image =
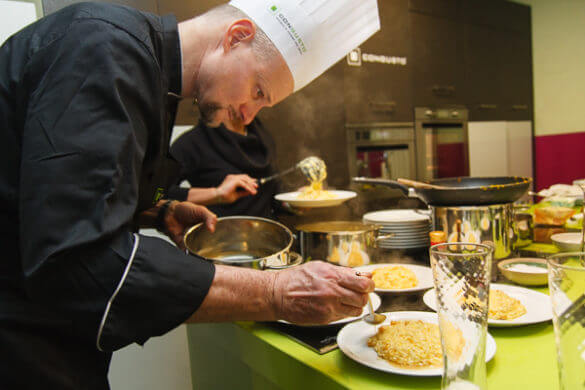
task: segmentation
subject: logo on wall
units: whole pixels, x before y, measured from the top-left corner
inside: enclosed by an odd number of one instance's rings
[[[347,54],[347,61],[348,65],[353,66],[362,66],[363,62],[386,64],[386,65],[407,66],[407,57],[393,56],[380,55],[367,53],[362,53],[360,48],[356,48]]]
[[[347,56],[347,61],[348,65],[353,66],[360,66],[362,65],[361,54],[361,50],[360,48],[356,48],[348,53]]]

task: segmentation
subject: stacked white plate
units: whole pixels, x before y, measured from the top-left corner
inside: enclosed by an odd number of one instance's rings
[[[429,233],[431,230],[431,219],[426,210],[398,209],[392,209],[368,213],[363,216],[363,222],[369,224],[376,224],[382,226],[379,235],[393,234],[393,236],[387,239],[381,240],[378,244],[380,248],[391,249],[410,249],[426,247],[430,245]]]

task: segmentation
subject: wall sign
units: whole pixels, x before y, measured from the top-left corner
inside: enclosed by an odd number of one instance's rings
[[[362,66],[363,62],[386,64],[386,65],[407,66],[407,57],[393,56],[382,55],[366,53],[362,53],[360,48],[356,48],[347,54],[347,61],[348,65],[353,66]]]

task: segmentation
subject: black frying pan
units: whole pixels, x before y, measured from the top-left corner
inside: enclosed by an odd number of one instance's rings
[[[392,180],[357,177],[351,180],[356,183],[388,186],[394,188],[400,189],[405,195],[409,196],[409,191],[413,191],[415,195],[430,206],[461,206],[511,203],[517,200],[527,192],[532,179],[525,177],[457,177],[432,180],[425,188],[408,186],[397,181]]]

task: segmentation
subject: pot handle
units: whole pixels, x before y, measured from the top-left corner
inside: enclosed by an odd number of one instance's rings
[[[383,240],[388,239],[394,236],[396,234],[392,233],[388,233],[390,234],[378,235],[377,235],[374,242],[372,246],[376,248],[378,248],[378,244]]]
[[[351,179],[354,183],[367,184],[376,185],[380,185],[398,189],[402,191],[404,195],[409,196],[409,187],[402,184],[396,181],[392,180],[375,178],[359,177],[355,177]]]
[[[395,235],[394,233],[390,233],[390,234],[381,235],[376,237],[376,242],[378,242],[387,239],[391,238]]]
[[[291,259],[288,264],[275,266],[267,265],[264,263],[262,264],[261,269],[266,270],[282,270],[302,264],[304,261],[303,257],[299,254],[295,252],[290,252],[289,255],[290,259]]]

